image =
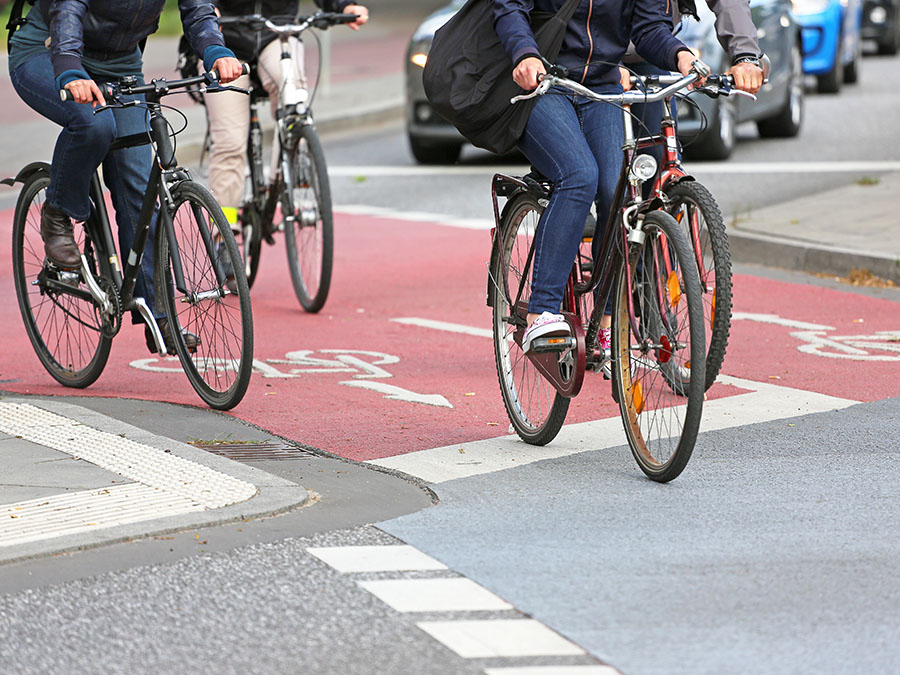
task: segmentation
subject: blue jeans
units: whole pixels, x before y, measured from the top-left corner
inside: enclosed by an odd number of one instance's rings
[[[147,111],[140,107],[110,110],[94,115],[90,105],[61,101],[55,82],[49,51],[29,60],[10,73],[12,83],[20,97],[34,110],[62,127],[53,154],[47,198],[48,203],[76,221],[85,221],[90,215],[89,187],[91,179],[99,166],[103,165],[103,179],[111,194],[118,231],[118,238],[121,255],[126,257],[131,248],[152,164],[152,152],[149,145],[110,151],[109,146],[116,137],[146,131]],[[144,297],[150,308],[154,310],[154,282],[153,239],[155,218],[137,277],[135,296]]]
[[[552,92],[538,98],[518,147],[532,164],[556,186],[541,219],[533,262],[532,293],[529,303],[529,313],[559,312],[566,284],[578,251],[592,202],[596,202],[599,217],[597,237],[601,237],[617,184],[622,160],[621,150],[624,134],[621,110],[609,104],[596,102],[571,94],[560,94]],[[595,90],[599,93],[620,93],[621,85],[606,85]]]

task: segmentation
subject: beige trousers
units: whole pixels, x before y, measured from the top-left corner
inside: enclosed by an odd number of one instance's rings
[[[240,207],[244,193],[250,120],[248,96],[237,92],[221,92],[205,96],[212,146],[210,157],[209,180],[213,195],[226,212],[230,209]],[[264,88],[268,92],[274,120],[281,84],[281,41],[276,39],[265,47],[260,54],[257,67],[259,78]],[[290,38],[288,45],[300,86],[306,86],[303,74],[303,45],[298,39]],[[279,143],[278,134],[274,133],[270,177],[277,169]],[[250,87],[250,77],[245,75],[230,84],[245,89]]]

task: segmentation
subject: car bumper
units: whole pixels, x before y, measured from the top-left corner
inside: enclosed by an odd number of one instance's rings
[[[806,74],[818,75],[827,73],[833,69],[837,58],[842,18],[840,4],[834,4],[822,13],[802,15],[796,17],[798,23],[801,27],[803,54],[803,69]]]

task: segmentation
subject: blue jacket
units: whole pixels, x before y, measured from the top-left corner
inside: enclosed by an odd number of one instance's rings
[[[141,41],[155,31],[166,0],[39,0],[39,10],[50,28],[51,38],[50,51],[55,74],[58,80],[67,72],[84,72],[81,60],[83,54],[99,60],[118,58],[134,53]],[[211,50],[221,55],[232,55],[225,47],[212,4],[203,0],[178,0],[184,29],[193,49],[204,57],[207,47],[220,46],[222,51]]]
[[[676,70],[676,53],[688,48],[672,34],[672,12],[674,0],[581,0],[569,24],[556,63],[570,69],[570,77],[589,86],[620,81],[617,66],[632,40],[638,53],[649,62],[663,69]],[[507,53],[514,64],[527,57],[539,55],[529,19],[531,12],[555,13],[566,0],[494,0],[495,29]]]

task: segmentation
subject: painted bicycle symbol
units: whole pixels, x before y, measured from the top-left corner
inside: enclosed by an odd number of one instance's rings
[[[733,313],[732,320],[747,320],[783,326],[796,329],[789,334],[803,343],[796,347],[800,352],[828,358],[864,361],[900,361],[900,330],[888,331],[877,331],[871,334],[851,335],[834,335],[829,333],[837,329],[831,326],[796,321],[769,314]]]
[[[454,408],[444,396],[437,394],[420,394],[398,386],[374,380],[390,379],[394,376],[382,367],[398,363],[401,359],[396,356],[368,350],[335,349],[301,350],[288,352],[282,359],[253,360],[253,372],[267,379],[295,379],[315,374],[348,373],[353,379],[339,381],[338,384],[373,391],[382,394],[384,398],[440,407]],[[181,365],[176,357],[159,358],[153,357],[130,362],[131,367],[150,372],[182,372]],[[216,364],[221,368],[228,368],[228,363]]]

